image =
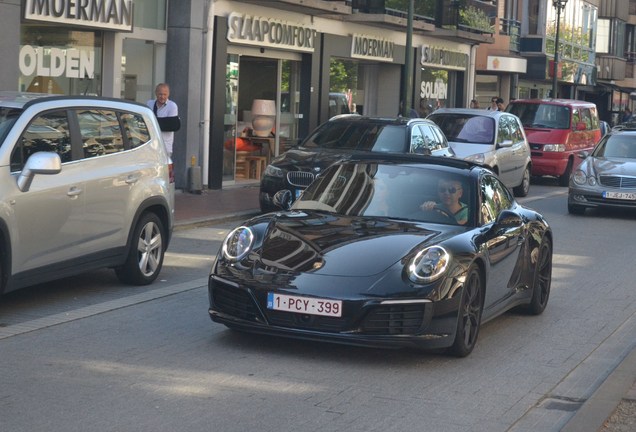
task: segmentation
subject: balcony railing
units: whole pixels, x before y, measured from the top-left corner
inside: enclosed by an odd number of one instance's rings
[[[500,18],[499,21],[499,34],[504,35],[508,35],[510,38],[510,44],[509,48],[511,52],[520,53],[520,30],[521,24],[519,21],[510,19]]]

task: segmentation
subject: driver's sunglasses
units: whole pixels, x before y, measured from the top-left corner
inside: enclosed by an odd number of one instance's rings
[[[459,190],[459,188],[453,187],[440,187],[438,190],[439,193],[443,193],[454,194]]]

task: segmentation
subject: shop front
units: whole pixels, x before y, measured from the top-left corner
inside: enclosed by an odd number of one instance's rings
[[[142,0],[132,0],[105,0],[101,2],[78,2],[73,0],[53,1],[26,0],[23,4],[18,32],[7,31],[6,35],[9,40],[19,40],[14,53],[9,54],[18,66],[15,88],[21,91],[68,95],[84,95],[118,97],[144,102],[153,96],[154,84],[163,80],[165,72],[166,21],[166,1]]]
[[[321,60],[322,76],[320,99],[329,103],[320,103],[320,122],[325,121],[335,115],[351,112],[363,115],[392,117],[398,115],[402,66],[404,62],[404,49],[375,29],[359,29],[354,33],[343,35],[322,33],[323,56]],[[337,101],[344,98],[347,106],[341,108]]]
[[[464,107],[469,89],[468,77],[471,73],[470,68],[470,54],[471,50],[469,45],[447,43],[436,40],[426,40],[419,46],[419,68],[415,77],[415,82],[419,84],[419,92],[418,96],[420,116],[424,117],[440,107]]]
[[[216,87],[214,92],[224,103],[222,107],[217,103],[212,102],[217,112],[216,118],[220,118],[219,111],[223,113],[223,128],[212,128],[213,143],[221,137],[222,147],[212,145],[211,160],[222,160],[221,177],[218,171],[211,170],[211,185],[220,182],[227,185],[242,181],[257,180],[271,159],[297,143],[302,125],[305,121],[303,106],[306,101],[309,85],[303,89],[303,82],[307,80],[307,68],[302,65],[311,62],[315,49],[316,33],[312,26],[304,23],[264,16],[257,17],[241,12],[231,12],[225,17],[217,17],[217,66],[214,71]],[[219,67],[222,57],[225,68]],[[219,88],[222,82],[223,90]]]

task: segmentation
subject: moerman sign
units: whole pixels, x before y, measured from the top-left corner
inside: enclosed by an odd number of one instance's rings
[[[389,62],[393,62],[394,43],[390,41],[376,37],[354,34],[352,38],[351,55],[352,58],[366,59],[370,59]]]
[[[314,29],[302,26],[301,24],[285,22],[269,18],[258,17],[235,13],[231,13],[228,17],[228,30],[226,38],[229,42],[263,47],[280,48],[298,51],[314,52],[314,40],[316,33]]]
[[[130,32],[133,30],[133,0],[25,0],[25,20],[41,21],[54,23]]]

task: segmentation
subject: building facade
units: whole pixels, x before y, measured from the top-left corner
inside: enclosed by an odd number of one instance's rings
[[[475,93],[476,46],[494,42],[490,28],[476,28],[469,20],[490,14],[492,2],[468,1],[472,15],[461,16],[457,1],[418,1],[414,18],[409,28],[407,0],[272,0],[267,2],[254,0],[104,0],[86,3],[73,0],[1,0],[0,23],[3,29],[0,53],[4,59],[0,81],[1,89],[66,94],[79,94],[123,98],[143,103],[152,98],[155,84],[169,82],[172,98],[178,105],[183,127],[175,135],[174,159],[177,188],[191,188],[193,167],[202,170],[202,186],[212,188],[256,180],[257,168],[307,135],[312,129],[335,114],[350,112],[380,116],[398,116],[401,100],[423,112],[442,106],[466,106]]]

